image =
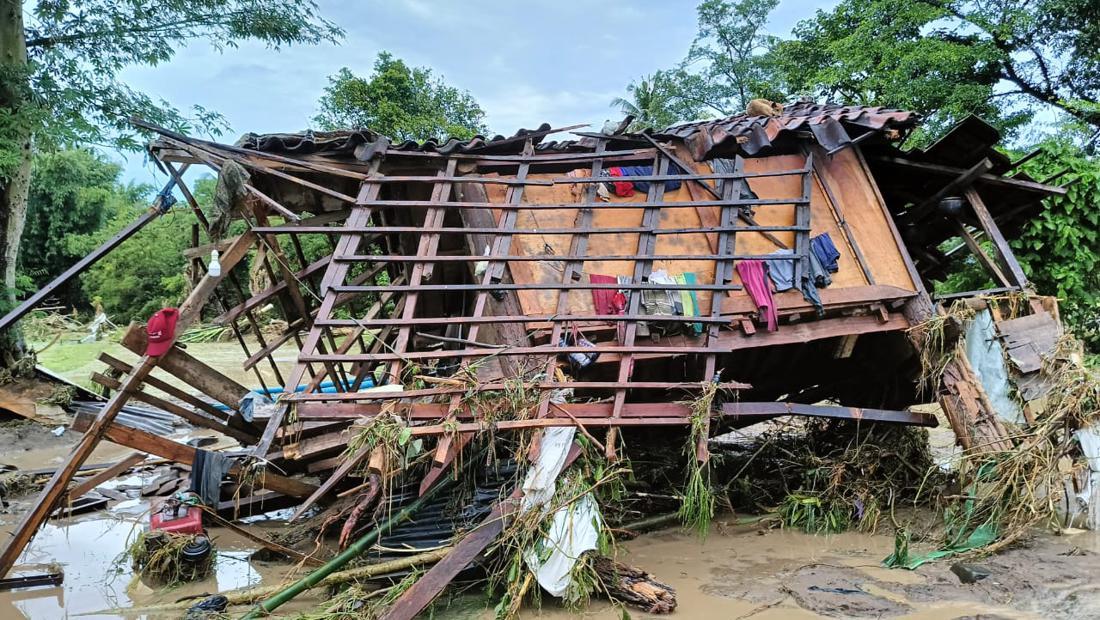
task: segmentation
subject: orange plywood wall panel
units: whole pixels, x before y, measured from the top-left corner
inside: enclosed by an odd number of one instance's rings
[[[829,158],[821,157],[823,181],[827,183],[840,204],[841,210],[870,267],[877,284],[894,286],[908,290],[918,290],[906,263],[905,250],[897,241],[883,205],[871,178],[861,164],[854,148],[848,148]]]

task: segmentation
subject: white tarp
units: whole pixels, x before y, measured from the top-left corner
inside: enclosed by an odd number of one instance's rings
[[[988,310],[980,310],[968,324],[965,336],[965,350],[967,359],[972,367],[997,416],[1004,421],[1021,425],[1025,420],[1019,405],[1012,395],[1008,372],[1001,343],[996,333],[992,316]]]
[[[572,569],[582,554],[597,548],[599,532],[602,523],[597,504],[590,493],[578,500],[557,510],[553,515],[551,526],[546,538],[539,543],[540,548],[526,550],[525,559],[541,587],[554,596],[562,597],[570,586]]]
[[[1087,461],[1089,468],[1088,486],[1077,495],[1078,504],[1087,512],[1086,527],[1093,530],[1100,529],[1100,427],[1095,425],[1075,431],[1075,436]]]
[[[553,515],[550,530],[545,538],[537,543],[536,548],[525,550],[525,560],[541,587],[554,596],[562,597],[571,583],[570,574],[578,558],[585,552],[597,548],[598,534],[602,523],[597,504],[590,493],[571,504],[557,509]],[[576,432],[575,426],[549,427],[542,434],[537,460],[524,479],[520,514],[536,508],[545,516],[551,509],[550,503],[556,491],[556,480],[563,469]]]
[[[576,431],[574,426],[548,427],[542,434],[537,461],[528,472],[523,484],[523,495],[520,509],[523,514],[535,506],[542,507],[554,496],[556,479],[563,468]]]

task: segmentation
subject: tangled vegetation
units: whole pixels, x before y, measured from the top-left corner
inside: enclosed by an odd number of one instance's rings
[[[212,571],[217,553],[213,550],[197,561],[188,557],[187,549],[196,547],[199,537],[195,535],[170,533],[161,531],[141,532],[129,547],[125,555],[129,557],[135,577],[156,585],[170,587],[204,578]]]
[[[896,425],[877,425],[845,420],[811,420],[804,422],[793,422],[763,433],[741,451],[723,453],[723,475],[730,473],[727,492],[730,503],[736,508],[760,512],[776,510],[783,525],[814,533],[838,532],[854,526],[871,533],[880,527],[882,514],[896,506],[930,501],[934,491],[943,484],[943,475],[933,461],[926,429]]]

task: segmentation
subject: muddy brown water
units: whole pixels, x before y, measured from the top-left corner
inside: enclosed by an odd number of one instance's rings
[[[851,533],[823,536],[718,523],[706,539],[671,528],[620,544],[620,560],[649,570],[677,590],[679,606],[673,618],[894,618],[918,620],[948,618],[1100,618],[1100,538],[1094,532],[1059,538],[1044,535],[1028,546],[981,561],[994,575],[971,586],[961,585],[946,563],[927,565],[915,571],[885,569],[880,562],[892,548],[892,536]],[[217,592],[257,584],[272,585],[301,576],[286,564],[263,564],[247,560],[255,545],[219,528],[210,530],[219,551],[215,574],[203,581],[168,590],[153,590],[133,580],[128,566],[116,559],[148,518],[143,502],[105,513],[48,523],[20,559],[30,573],[54,561],[62,566],[67,577],[61,587],[0,593],[0,620],[71,618],[179,618],[181,611],[128,613],[116,610],[167,603],[188,595]],[[541,609],[525,609],[522,618],[564,618],[621,619],[619,609],[597,600],[582,612],[566,611],[545,595]],[[466,595],[438,605],[433,616],[441,619],[492,618],[491,605],[483,596]],[[280,610],[279,617],[292,617],[321,603],[325,593],[312,591]],[[0,535],[7,534],[18,515],[0,515]],[[270,521],[249,526],[262,529],[279,525]],[[634,618],[652,617],[632,610]]]

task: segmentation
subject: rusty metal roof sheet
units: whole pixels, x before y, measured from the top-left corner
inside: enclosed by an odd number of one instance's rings
[[[722,119],[693,122],[674,126],[651,134],[661,138],[678,138],[684,140],[697,160],[707,159],[716,154],[728,154],[738,151],[748,156],[763,154],[787,132],[807,130],[828,150],[837,148],[868,132],[883,132],[888,129],[913,127],[919,118],[916,113],[879,107],[849,106],[800,102],[787,106],[780,117],[737,115]],[[499,135],[491,138],[479,135],[469,139],[449,138],[441,141],[431,140],[420,142],[409,140],[394,144],[386,137],[368,129],[244,135],[235,146],[252,150],[290,154],[320,153],[338,156],[353,156],[365,161],[381,150],[404,152],[503,154],[521,153],[526,136],[532,136],[537,150],[545,152],[587,150],[595,144],[592,140],[542,141],[550,126],[543,123],[537,130],[521,129],[511,137]],[[636,133],[614,136],[620,140],[641,139]]]
[[[868,132],[880,133],[890,129],[905,129],[915,125],[920,116],[913,112],[880,107],[852,106],[799,102],[785,107],[782,115],[776,117],[736,115],[721,119],[694,122],[672,126],[656,133],[660,137],[675,137],[684,140],[696,160],[705,160],[719,153],[726,154],[738,151],[750,156],[757,155],[768,149],[785,133],[802,130],[811,131],[818,143],[828,150],[833,150],[851,142],[855,138]]]
[[[352,155],[362,160],[368,160],[377,152],[384,150],[410,152],[429,152],[447,155],[457,153],[502,154],[518,153],[522,151],[526,137],[531,136],[538,151],[554,151],[584,149],[583,143],[576,141],[542,141],[544,134],[552,128],[544,123],[535,130],[521,129],[510,137],[499,135],[491,138],[479,135],[469,139],[460,139],[452,137],[442,141],[430,140],[423,142],[408,140],[394,144],[386,137],[368,129],[328,131],[309,131],[294,133],[256,134],[252,133],[246,134],[239,139],[235,146],[256,151],[290,154],[303,154],[320,153],[336,155]]]

